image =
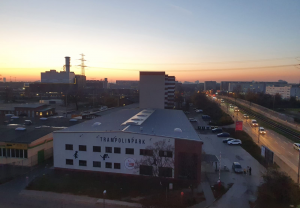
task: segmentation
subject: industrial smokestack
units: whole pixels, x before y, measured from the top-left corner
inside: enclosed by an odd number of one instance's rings
[[[70,73],[70,57],[65,57],[65,65],[66,73]]]

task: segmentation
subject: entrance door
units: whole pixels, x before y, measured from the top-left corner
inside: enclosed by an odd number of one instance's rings
[[[40,150],[39,152],[38,150],[38,164],[42,163],[44,160],[44,150]]]

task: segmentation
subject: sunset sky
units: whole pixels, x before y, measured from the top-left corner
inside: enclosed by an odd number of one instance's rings
[[[40,72],[52,69],[62,70],[65,55],[71,57],[71,70],[78,74],[80,70],[79,54],[84,53],[87,67],[86,72],[87,79],[99,79],[107,78],[111,82],[118,80],[139,80],[139,70],[156,71],[166,71],[167,74],[176,76],[176,80],[183,81],[206,81],[210,80],[221,81],[275,81],[280,79],[299,84],[300,75],[300,0],[194,0],[169,1],[165,0],[52,0],[0,0],[0,74],[8,80],[27,81],[33,81],[40,80]]]

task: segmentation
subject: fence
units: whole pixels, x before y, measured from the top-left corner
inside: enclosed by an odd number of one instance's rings
[[[52,164],[53,162],[53,148],[50,148],[44,151],[44,160],[39,160],[39,159],[37,154],[32,156],[31,157],[18,160],[13,160],[12,162],[4,164],[0,164],[0,184],[13,179],[21,175],[22,175],[26,174],[39,167],[49,163]]]

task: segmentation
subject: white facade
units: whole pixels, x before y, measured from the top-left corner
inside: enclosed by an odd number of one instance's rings
[[[174,169],[174,139],[150,135],[142,135],[133,133],[121,132],[95,132],[97,133],[89,132],[54,132],[54,168],[64,168],[82,170],[96,171],[139,175],[140,173],[139,164],[150,165],[146,162],[148,158],[152,164],[153,169],[153,173],[159,173],[155,164],[161,162],[165,163],[164,167]],[[167,150],[172,152],[172,157],[165,157],[163,161],[154,161],[153,157],[142,156],[139,151],[146,149],[154,149],[158,146],[156,145],[165,146],[167,152]],[[100,146],[101,148],[100,152],[94,152],[93,146]],[[86,146],[86,151],[79,151],[79,145],[83,145]],[[126,148],[133,149],[133,154],[126,154]],[[79,166],[79,160],[86,161],[86,166]],[[72,145],[72,150],[66,150],[66,145]],[[73,160],[73,165],[68,165],[66,160]],[[100,167],[94,167],[94,162],[100,162]],[[115,153],[115,148],[120,148],[120,153]],[[107,148],[111,148],[111,152],[106,149]],[[116,168],[114,164],[118,164]],[[172,177],[174,177],[174,173],[172,173]],[[106,164],[108,163],[112,166]]]
[[[275,87],[274,85],[272,86],[267,86],[266,89],[266,94],[274,95],[279,94],[284,99],[290,99],[291,93],[291,86]]]

